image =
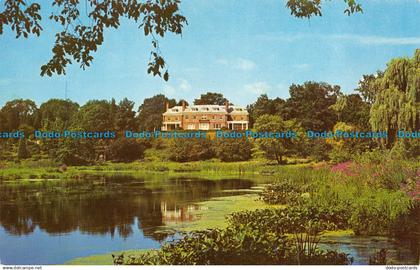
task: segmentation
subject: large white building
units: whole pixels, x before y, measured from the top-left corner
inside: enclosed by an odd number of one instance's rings
[[[246,108],[242,107],[225,104],[226,105],[198,105],[186,106],[184,102],[182,106],[175,106],[171,108],[166,103],[166,110],[163,114],[163,119],[162,130],[165,131],[178,129],[189,130],[218,130],[222,129],[239,130],[247,130],[249,126],[249,115]]]

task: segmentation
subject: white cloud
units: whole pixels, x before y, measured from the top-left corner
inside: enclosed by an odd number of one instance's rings
[[[261,81],[259,82],[252,83],[250,84],[246,84],[244,87],[246,91],[257,95],[266,94],[270,89],[271,87],[265,82]]]
[[[172,86],[168,84],[165,84],[163,88],[163,93],[167,96],[172,96],[176,93],[176,89]]]
[[[297,69],[302,69],[300,70],[305,69],[306,69],[310,67],[310,64],[306,63],[301,63],[303,64],[296,64],[292,66]]]
[[[216,62],[221,65],[228,66],[229,65],[229,61],[226,59],[217,59]]]
[[[179,89],[184,92],[190,92],[192,90],[192,86],[191,85],[188,81],[184,79],[180,79],[179,81],[180,81],[179,85]]]
[[[217,59],[216,62],[221,65],[233,68],[234,69],[245,71],[249,71],[255,69],[256,67],[256,63],[251,60],[243,58],[238,58],[231,60],[225,59],[221,58],[223,59]]]
[[[0,78],[0,86],[6,86],[11,85],[12,80],[8,78]]]
[[[365,35],[346,34],[334,35],[316,35],[312,34],[302,35],[301,34],[297,35],[280,33],[269,33],[271,34],[258,35],[257,37],[261,39],[266,41],[279,42],[296,42],[301,41],[307,39],[317,39],[324,40],[329,42],[336,41],[340,41],[351,42],[364,45],[386,45],[390,46],[407,45],[420,45],[420,36],[418,37],[413,36],[409,37],[397,37],[387,36]]]
[[[177,82],[178,82],[176,86],[174,86],[168,83],[165,84],[163,88],[163,93],[168,96],[170,97],[179,98],[185,98],[185,95],[190,92],[192,91],[192,87],[188,80],[182,78],[177,80]]]
[[[374,45],[420,45],[420,37],[392,37],[374,36],[352,35],[344,34],[346,35],[336,35],[330,36],[331,39],[338,40],[342,40],[359,43],[359,44]]]
[[[247,59],[239,58],[236,61],[236,68],[240,69],[241,70],[248,71],[253,69],[257,66],[256,65],[253,61]]]

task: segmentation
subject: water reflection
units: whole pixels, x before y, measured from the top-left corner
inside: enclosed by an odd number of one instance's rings
[[[168,178],[157,182],[153,179],[116,176],[94,180],[53,182],[45,182],[26,185],[0,185],[0,225],[9,233],[13,235],[27,235],[33,233],[36,227],[50,234],[56,234],[69,233],[76,230],[90,234],[118,236],[124,238],[130,237],[133,232],[134,221],[137,217],[139,229],[143,231],[144,235],[158,241],[162,240],[166,237],[161,234],[155,234],[156,228],[174,222],[184,222],[194,220],[194,202],[210,199],[215,196],[226,196],[225,190],[245,190],[251,188],[254,184],[251,180],[237,179],[228,179],[216,181],[186,178]]]

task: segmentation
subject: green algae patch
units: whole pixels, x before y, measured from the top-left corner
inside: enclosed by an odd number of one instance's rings
[[[197,203],[193,214],[195,218],[189,222],[183,222],[171,224],[167,224],[166,226],[162,227],[162,231],[187,232],[199,230],[218,228],[225,228],[228,226],[226,217],[235,212],[246,211],[250,211],[263,208],[267,208],[282,207],[280,206],[274,206],[265,204],[263,201],[259,200],[259,195],[255,193],[253,194],[249,194],[233,196],[220,197],[214,198],[208,201]]]
[[[113,260],[112,255],[119,255],[124,254],[125,257],[130,255],[137,256],[141,254],[143,254],[151,250],[145,249],[141,249],[139,250],[133,250],[117,251],[104,254],[91,255],[91,256],[84,257],[80,257],[69,261],[64,264],[69,265],[113,265]]]

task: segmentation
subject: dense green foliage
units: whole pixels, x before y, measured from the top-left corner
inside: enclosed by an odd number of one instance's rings
[[[194,100],[194,105],[224,105],[230,102],[222,95],[224,94],[209,92],[205,93],[207,94],[202,94],[200,97],[200,98]]]
[[[210,139],[196,138],[190,138],[188,139],[176,139],[169,141],[169,159],[175,161],[182,162],[191,161],[204,160],[209,159],[214,157],[214,153],[212,145],[212,141]]]
[[[228,220],[229,224],[227,229],[215,229],[193,232],[172,243],[167,243],[159,250],[127,258],[119,257],[115,263],[120,264],[168,264],[172,265],[247,264],[350,264],[352,260],[346,254],[333,251],[323,251],[317,247],[317,236],[320,230],[329,228],[323,224],[327,224],[329,217],[322,216],[314,209],[310,210],[299,208],[288,208],[280,210],[259,210],[251,212],[242,212],[231,216]],[[319,218],[316,222],[313,218]],[[290,233],[294,236],[285,235]]]
[[[90,164],[96,160],[96,154],[94,150],[94,145],[91,141],[87,140],[82,140],[66,139],[58,142],[58,149],[54,152],[55,160],[61,163],[68,165],[86,165]]]
[[[140,159],[144,158],[144,150],[146,149],[147,145],[143,142],[138,141],[134,140],[124,139],[116,139],[110,144],[108,149],[111,160],[119,162],[131,162]]]
[[[343,95],[338,86],[333,86],[326,83],[310,82],[290,86],[290,97],[285,100],[278,98],[271,99],[266,95],[262,95],[253,103],[248,106],[251,127],[255,131],[262,132],[294,130],[298,134],[297,138],[272,139],[268,138],[250,139],[246,142],[240,140],[207,142],[202,144],[193,141],[185,142],[179,141],[178,145],[165,140],[161,142],[156,150],[165,149],[168,154],[162,160],[192,161],[217,158],[223,161],[241,161],[250,159],[252,145],[255,141],[255,154],[283,164],[292,158],[309,158],[315,161],[331,160],[336,163],[351,160],[364,153],[381,147],[391,149],[394,156],[402,158],[417,158],[420,152],[420,141],[416,139],[396,139],[396,134],[399,129],[418,132],[420,125],[419,101],[420,77],[419,68],[420,50],[417,50],[413,58],[399,58],[391,60],[385,72],[379,72],[375,75],[365,75],[359,83],[358,94]],[[5,132],[20,130],[25,133],[29,151],[36,158],[43,156],[71,164],[93,164],[109,150],[110,144],[114,146],[112,159],[121,160],[122,153],[116,154],[118,144],[110,140],[92,140],[88,143],[80,142],[67,142],[55,139],[34,140],[33,130],[63,131],[68,130],[101,131],[114,130],[118,138],[122,138],[125,130],[140,131],[144,130],[151,131],[160,130],[162,123],[162,114],[166,109],[166,104],[172,106],[183,103],[162,95],[158,95],[145,99],[136,112],[134,102],[126,98],[118,102],[114,100],[91,100],[82,106],[69,100],[51,99],[37,107],[33,101],[20,99],[9,101],[0,110],[0,130]],[[308,129],[322,131],[359,131],[382,130],[388,131],[389,140],[359,139],[307,139],[305,133]],[[224,104],[228,100],[220,93],[208,92],[195,100],[195,104]],[[13,139],[2,139],[0,143],[7,153],[2,155],[10,159],[17,156],[19,140]],[[142,153],[131,156],[141,159]]]
[[[334,86],[325,83],[307,82],[302,85],[296,85],[294,84],[290,86],[290,97],[287,101],[286,119],[295,119],[300,123],[303,128],[317,131],[330,130],[333,128],[334,124],[337,120],[337,116],[330,107],[335,104],[340,93],[340,87],[336,85]]]
[[[282,164],[284,161],[284,156],[289,155],[295,153],[299,146],[302,141],[297,138],[289,137],[285,137],[279,138],[259,138],[255,140],[259,146],[265,153],[267,158],[270,159],[276,160],[278,164]],[[297,131],[299,127],[294,120],[284,121],[280,116],[272,115],[264,115],[259,117],[255,123],[254,127],[257,132],[270,132],[274,133],[279,132]]]
[[[244,139],[231,139],[218,139],[213,143],[213,147],[216,157],[225,162],[240,161],[245,161],[250,159],[252,154],[252,149],[253,145],[252,140]]]
[[[20,159],[25,159],[30,157],[30,154],[27,149],[26,140],[24,139],[20,139],[19,143],[18,148],[17,158]]]
[[[316,210],[321,216],[315,216],[318,221],[323,213],[338,227],[332,229],[352,229],[356,234],[365,235],[387,235],[405,237],[407,232],[413,229],[414,224],[411,215],[418,212],[420,205],[418,198],[409,196],[416,193],[418,178],[418,163],[399,160],[391,160],[392,156],[386,157],[382,154],[380,163],[344,163],[336,165],[331,168],[327,167],[309,172],[302,171],[301,173],[268,185],[261,195],[262,200],[271,204],[286,204],[293,207],[302,207],[308,211]],[[268,226],[271,221],[267,221]]]
[[[267,115],[282,115],[285,108],[285,103],[286,101],[280,98],[271,99],[270,100],[266,94],[262,94],[254,103],[247,106],[247,109],[249,113],[249,123],[251,127],[253,126],[255,122],[260,116]]]
[[[166,103],[169,107],[173,107],[177,102],[173,99],[169,99],[163,95],[159,94],[154,96],[150,98],[146,98],[143,103],[138,110],[139,116],[138,114],[138,119],[139,127],[144,130],[151,131],[156,130],[160,130],[162,123],[162,115],[166,110]]]
[[[386,143],[387,148],[391,148],[396,140],[398,130],[413,131],[417,131],[420,127],[420,49],[417,49],[413,58],[399,58],[391,60],[388,64],[383,76],[378,78],[373,82],[379,86],[376,97],[371,109],[370,122],[374,130],[384,130],[389,133],[389,137]]]

